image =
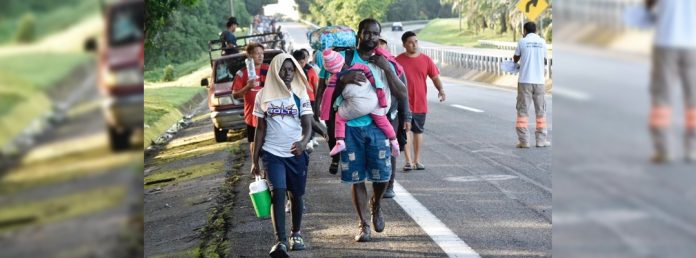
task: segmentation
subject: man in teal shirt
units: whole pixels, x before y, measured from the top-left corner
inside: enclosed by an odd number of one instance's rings
[[[386,137],[382,131],[375,126],[370,116],[366,115],[347,122],[345,142],[346,142],[346,150],[341,153],[342,166],[341,173],[341,180],[345,183],[352,184],[353,201],[357,211],[359,220],[359,230],[354,239],[358,242],[371,241],[371,232],[370,227],[365,218],[368,199],[365,180],[371,181],[373,186],[373,195],[369,200],[372,225],[376,232],[382,232],[385,227],[381,212],[381,201],[392,173],[390,158],[390,147]],[[358,30],[358,48],[351,53],[341,53],[345,56],[353,56],[345,61],[352,64],[359,62],[370,66],[372,70],[382,70],[372,74],[376,76],[384,76],[391,92],[400,102],[406,99],[407,95],[405,86],[397,76],[393,67],[385,58],[374,54],[374,50],[379,44],[381,26],[376,20],[368,18],[360,22]],[[341,76],[335,91],[334,97],[330,100],[317,99],[317,106],[322,101],[332,101],[339,95],[346,84],[358,83],[367,81],[365,75],[360,72],[351,71]],[[317,96],[322,96],[325,85],[325,80],[320,80]],[[327,129],[331,133],[330,145],[335,144],[335,140],[333,136],[334,128]],[[319,76],[324,79],[329,76],[323,68]],[[337,161],[335,156],[332,165],[332,169],[338,169]],[[326,125],[333,127],[333,118]]]

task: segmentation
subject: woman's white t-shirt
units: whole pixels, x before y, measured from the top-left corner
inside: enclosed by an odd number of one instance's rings
[[[309,98],[299,99],[299,109],[295,99],[295,95],[293,94],[287,98],[273,100],[266,103],[266,112],[263,111],[261,102],[263,91],[263,89],[257,93],[253,113],[259,119],[266,119],[267,128],[262,149],[278,157],[290,157],[294,156],[290,151],[292,144],[302,139],[302,130],[300,117],[306,115],[313,115],[311,104]]]

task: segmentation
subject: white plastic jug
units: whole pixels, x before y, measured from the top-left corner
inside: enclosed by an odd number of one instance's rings
[[[263,192],[267,190],[268,190],[268,185],[266,181],[266,180],[261,179],[261,177],[260,176],[256,176],[254,182],[250,183],[249,188],[251,194],[257,193],[259,192]]]

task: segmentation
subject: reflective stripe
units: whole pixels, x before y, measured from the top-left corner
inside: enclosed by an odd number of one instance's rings
[[[518,128],[527,128],[528,126],[528,117],[517,117],[516,126]]]
[[[655,106],[651,108],[650,125],[652,127],[667,127],[670,125],[671,121],[671,109],[670,107],[660,106]]]
[[[540,118],[536,118],[536,128],[545,128],[547,127],[547,123],[545,117],[538,117]]]
[[[693,108],[689,108],[686,113],[685,125],[687,129],[696,129],[696,107],[691,107]]]

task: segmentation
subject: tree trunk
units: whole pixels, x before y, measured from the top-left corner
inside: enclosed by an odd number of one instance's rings
[[[462,1],[460,1],[460,5],[459,18],[459,30],[461,33],[462,29],[462,19],[463,5]]]
[[[505,34],[503,33],[507,32],[507,22],[505,12],[501,13],[501,18],[500,22],[501,26],[500,34]]]

